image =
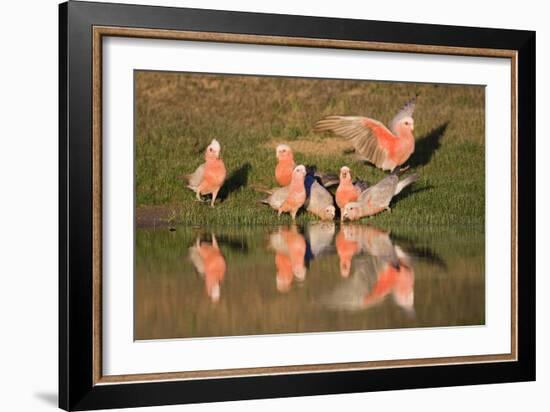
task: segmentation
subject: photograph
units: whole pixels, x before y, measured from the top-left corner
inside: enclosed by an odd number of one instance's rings
[[[411,328],[464,327],[485,325],[485,85],[449,84],[162,71],[135,69],[134,75],[134,221],[135,225],[134,340],[147,340],[356,331]]]

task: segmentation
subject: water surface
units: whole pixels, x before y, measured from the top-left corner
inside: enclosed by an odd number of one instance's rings
[[[317,222],[302,226],[210,227],[177,227],[174,232],[167,229],[138,229],[136,237],[135,336],[137,340],[289,333],[322,332],[396,328],[480,325],[485,323],[484,238],[482,230],[461,230],[459,234],[449,230],[412,232],[405,230],[390,231],[366,225]]]

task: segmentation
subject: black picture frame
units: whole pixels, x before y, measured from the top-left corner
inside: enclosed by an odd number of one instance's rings
[[[525,381],[535,380],[535,38],[535,32],[526,31],[312,17],[84,2],[70,2],[59,5],[59,347],[59,406],[66,410],[82,410],[313,395]],[[309,38],[510,50],[517,51],[517,134],[518,138],[517,243],[522,246],[518,248],[517,305],[517,361],[493,362],[346,371],[302,373],[175,381],[95,385],[93,378],[93,283],[92,270],[93,248],[92,211],[92,28],[97,25],[155,29],[231,33]]]

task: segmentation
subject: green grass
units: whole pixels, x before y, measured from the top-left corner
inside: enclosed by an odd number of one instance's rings
[[[290,221],[288,214],[278,220],[275,212],[258,201],[265,196],[252,187],[274,187],[275,144],[285,142],[296,147],[308,140],[310,150],[294,154],[297,162],[316,166],[320,170],[337,174],[341,165],[348,165],[356,177],[375,183],[386,174],[357,160],[334,144],[337,140],[315,134],[312,129],[316,120],[328,114],[366,115],[388,123],[402,104],[415,93],[419,93],[415,115],[415,133],[418,148],[409,161],[412,170],[420,174],[421,179],[392,202],[392,213],[384,213],[364,220],[373,224],[388,227],[413,227],[417,230],[446,226],[484,228],[484,87],[335,80],[320,80],[262,77],[195,75],[172,73],[136,72],[136,184],[137,214],[152,208],[173,224],[200,225],[244,225],[285,223]],[[213,137],[222,143],[222,156],[228,170],[228,181],[222,190],[222,199],[213,210],[208,204],[194,201],[195,196],[178,177],[192,172],[203,160],[203,150]],[[309,214],[301,213],[298,218],[299,223],[317,219]]]

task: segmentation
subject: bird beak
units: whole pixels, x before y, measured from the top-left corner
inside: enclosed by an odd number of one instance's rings
[[[411,125],[411,131],[414,131],[414,125]]]

